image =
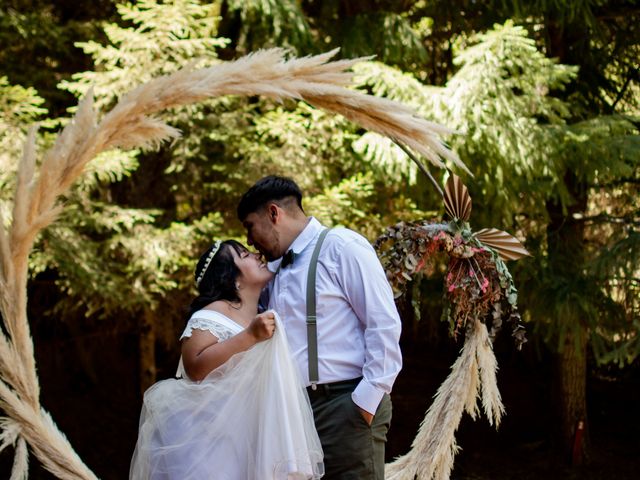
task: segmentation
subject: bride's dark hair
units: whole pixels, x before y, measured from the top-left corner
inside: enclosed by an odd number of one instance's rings
[[[223,300],[231,302],[241,302],[235,282],[241,273],[235,263],[231,251],[232,247],[239,256],[247,250],[241,243],[234,240],[228,240],[221,243],[219,248],[207,266],[207,259],[215,245],[208,248],[202,255],[197,263],[194,275],[196,283],[201,274],[202,277],[198,286],[198,295],[190,304],[187,320],[197,311],[214,301]],[[206,264],[206,270],[202,275]]]

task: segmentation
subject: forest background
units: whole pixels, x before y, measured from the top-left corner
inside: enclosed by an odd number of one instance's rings
[[[640,336],[640,70],[640,6],[633,0],[333,1],[304,0],[144,1],[135,3],[22,0],[1,0],[0,5],[0,209],[7,209],[27,127],[40,121],[39,145],[48,146],[82,95],[93,86],[97,106],[105,111],[137,84],[188,65],[203,66],[231,60],[261,48],[279,46],[300,57],[340,47],[340,58],[375,55],[353,69],[359,89],[405,102],[426,117],[462,132],[446,140],[475,175],[460,173],[474,200],[473,226],[506,229],[524,241],[533,256],[512,264],[529,341],[519,353],[505,331],[494,344],[501,370],[498,379],[508,413],[498,432],[482,422],[464,419],[458,435],[461,447],[453,478],[630,478],[640,467]],[[44,231],[31,258],[28,306],[44,405],[81,456],[100,478],[125,478],[136,437],[141,394],[154,381],[174,375],[186,306],[194,292],[192,272],[196,259],[213,238],[244,237],[234,209],[241,193],[263,175],[274,173],[294,177],[306,193],[305,209],[328,225],[343,225],[364,233],[371,241],[396,222],[442,217],[443,209],[438,194],[401,151],[386,139],[300,102],[227,97],[167,112],[164,118],[184,132],[180,140],[152,151],[109,152],[98,157],[69,196],[59,221]],[[461,346],[442,321],[442,276],[416,279],[398,302],[403,321],[404,368],[394,388],[395,415],[388,445],[389,459],[406,452],[433,395]],[[10,472],[11,451],[0,454],[0,472]],[[50,474],[32,464],[31,478],[50,478]],[[584,434],[575,435],[578,421],[585,422]],[[442,182],[444,172],[432,172]]]

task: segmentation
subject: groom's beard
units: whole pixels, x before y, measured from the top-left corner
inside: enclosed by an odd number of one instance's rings
[[[260,254],[262,258],[268,262],[270,262],[280,257],[274,257],[272,253],[263,246],[254,242],[254,248],[256,248]]]
[[[265,251],[265,252],[262,253],[264,258],[268,261],[266,262],[271,262],[281,257],[282,255],[275,256],[275,255]]]
[[[269,243],[271,248],[268,247],[262,244],[255,244],[256,247],[264,257],[269,262],[276,260],[283,256],[287,249],[282,249],[280,243],[280,237],[277,231],[274,228],[270,233]]]

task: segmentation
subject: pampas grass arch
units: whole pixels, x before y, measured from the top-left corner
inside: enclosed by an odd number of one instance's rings
[[[10,480],[26,479],[28,475],[28,449],[55,476],[62,479],[97,479],[96,475],[84,464],[47,412],[41,407],[39,386],[27,313],[28,256],[39,232],[53,222],[63,207],[61,199],[91,160],[101,152],[115,148],[149,147],[180,136],[181,132],[150,115],[168,108],[200,102],[208,98],[226,95],[261,95],[277,99],[291,98],[305,101],[314,106],[341,115],[365,128],[382,134],[424,156],[435,166],[442,168],[444,158],[466,171],[465,165],[443,145],[439,136],[452,133],[449,129],[417,117],[413,110],[399,103],[369,95],[347,88],[351,83],[351,75],[347,70],[360,59],[330,61],[337,51],[311,57],[286,59],[282,50],[272,49],[258,52],[235,61],[197,70],[184,69],[148,82],[123,97],[114,108],[98,121],[91,90],[82,100],[72,121],[62,130],[52,148],[45,152],[38,168],[36,161],[36,126],[30,129],[19,165],[11,219],[0,218],[0,311],[4,327],[0,334],[0,407],[5,414],[0,420],[0,450],[12,444],[16,451]],[[434,472],[426,473],[424,462],[445,465],[444,469],[437,469],[439,478],[448,478],[456,447],[451,448],[452,437],[461,415],[448,416],[445,429],[422,428],[411,452],[390,466],[390,478],[431,478]],[[465,374],[460,378],[473,384],[461,398],[467,407],[477,391],[477,371],[462,365]],[[473,353],[488,342],[482,334],[472,347]],[[432,453],[425,459],[425,449]]]

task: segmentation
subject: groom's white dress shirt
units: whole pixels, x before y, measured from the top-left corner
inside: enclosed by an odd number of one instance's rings
[[[389,283],[373,248],[364,237],[346,228],[337,228],[330,231],[323,244],[318,262],[316,291],[317,295],[317,323],[319,384],[329,383],[363,377],[352,394],[353,401],[369,413],[374,414],[384,394],[389,393],[402,365],[402,358],[398,342],[401,330],[401,324]],[[293,264],[281,269],[271,284],[269,307],[279,313],[283,321],[293,356],[300,370],[304,384],[309,385],[306,319],[306,286],[309,263],[319,235],[324,227],[312,216],[307,225],[290,247],[297,255]],[[269,270],[277,272],[281,260],[268,263]]]

